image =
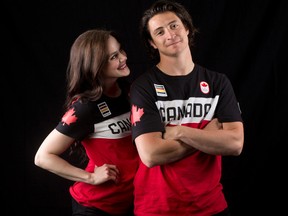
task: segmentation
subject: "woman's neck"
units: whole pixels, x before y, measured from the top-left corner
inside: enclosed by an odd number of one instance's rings
[[[114,83],[105,83],[105,85],[103,87],[103,94],[109,97],[117,97],[121,95],[121,90],[117,82],[112,82]]]

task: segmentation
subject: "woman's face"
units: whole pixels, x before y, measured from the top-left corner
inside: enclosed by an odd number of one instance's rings
[[[117,40],[112,36],[110,36],[107,42],[107,47],[109,55],[108,61],[107,64],[104,69],[103,78],[118,78],[127,76],[130,74],[130,70],[128,66],[126,65],[127,57],[126,53],[121,47],[121,46]]]

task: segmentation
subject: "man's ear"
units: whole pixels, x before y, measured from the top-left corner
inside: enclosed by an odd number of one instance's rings
[[[149,40],[150,45],[155,49],[157,49],[156,45],[155,44],[152,40]]]

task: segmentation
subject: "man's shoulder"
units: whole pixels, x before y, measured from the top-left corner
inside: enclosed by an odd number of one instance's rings
[[[135,79],[132,83],[133,84],[138,83],[149,82],[153,76],[153,75],[155,72],[154,68],[155,68],[154,66],[148,69],[144,72],[139,75]]]
[[[221,76],[219,77],[227,76],[225,74],[218,71],[214,69],[209,68],[198,64],[195,64],[194,69],[196,71],[200,73],[201,73],[212,76]]]

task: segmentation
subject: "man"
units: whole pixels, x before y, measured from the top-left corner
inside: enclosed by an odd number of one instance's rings
[[[156,57],[158,63],[145,73],[135,80],[131,88],[131,110],[132,138],[136,145],[142,162],[134,180],[135,190],[134,212],[136,216],[152,216],[159,215],[166,216],[191,215],[196,216],[229,215],[229,209],[222,190],[221,177],[221,155],[240,155],[243,147],[244,137],[244,132],[240,109],[230,82],[225,75],[207,69],[193,62],[191,51],[194,41],[196,30],[192,23],[192,19],[186,9],[178,3],[160,0],[154,3],[151,8],[144,12],[141,22],[141,32],[146,46],[151,55]]]

